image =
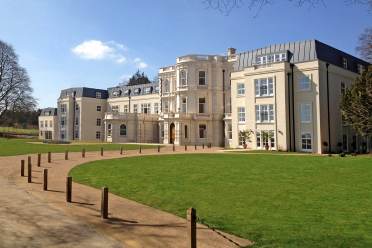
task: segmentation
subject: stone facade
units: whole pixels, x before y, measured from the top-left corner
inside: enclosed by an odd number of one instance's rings
[[[209,144],[231,148],[266,149],[311,152],[317,153],[359,150],[364,143],[371,150],[372,138],[361,138],[349,127],[343,124],[339,107],[342,93],[369,64],[368,63],[316,40],[309,40],[275,45],[240,53],[233,48],[229,48],[226,56],[218,55],[188,55],[177,58],[175,65],[159,68],[159,82],[136,85],[121,85],[104,90],[87,88],[74,88],[63,90],[59,99],[56,126],[58,135],[54,135],[53,139],[67,140],[102,141],[119,143],[132,142],[158,143],[184,145],[194,145]],[[242,139],[241,131],[251,131],[250,141]]]

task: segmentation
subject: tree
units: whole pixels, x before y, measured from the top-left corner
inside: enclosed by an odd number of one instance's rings
[[[362,73],[354,82],[350,88],[351,89],[346,89],[345,93],[342,98],[341,105],[341,110],[343,118],[345,123],[351,126],[362,136],[370,135],[372,132],[372,66],[369,66],[367,70]]]
[[[0,119],[6,111],[25,111],[34,109],[36,105],[36,101],[32,96],[32,89],[30,85],[30,80],[27,73],[26,69],[22,68],[18,63],[18,58],[14,51],[12,47],[6,43],[0,40]]]
[[[249,129],[245,130],[243,130],[239,131],[239,134],[243,142],[244,149],[245,148],[247,147],[247,142],[251,142],[251,138],[250,138],[253,133],[253,131]]]
[[[366,28],[363,33],[359,36],[359,44],[357,48],[357,50],[361,56],[369,62],[372,63],[372,28],[370,27],[371,28]]]
[[[129,83],[128,81],[127,85],[134,85],[147,84],[152,82],[148,79],[148,78],[144,73],[143,71],[142,74],[139,70],[129,79]]]
[[[258,14],[258,12],[268,5],[277,2],[281,3],[285,1],[281,0],[203,0],[203,3],[209,8],[217,10],[226,15],[229,15],[232,10],[238,8],[242,7],[243,5],[247,6],[249,10],[256,10]],[[314,7],[321,5],[326,5],[326,0],[287,0],[287,1],[295,4],[300,7],[307,5],[307,6]],[[343,0],[344,4],[357,4],[368,5],[369,9],[372,10],[372,0]]]

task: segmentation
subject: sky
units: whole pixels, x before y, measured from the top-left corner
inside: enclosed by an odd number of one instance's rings
[[[106,89],[115,86],[135,73],[138,69],[145,72],[152,80],[160,67],[174,64],[178,56],[189,54],[226,54],[227,47],[234,47],[239,52],[259,48],[272,44],[311,39],[317,39],[355,56],[360,33],[372,24],[372,11],[365,6],[351,4],[346,0],[325,0],[325,5],[320,5],[315,8],[308,6],[299,7],[289,0],[275,0],[274,3],[261,9],[249,9],[248,0],[243,0],[242,6],[233,10],[227,15],[211,8],[202,0],[51,0],[0,0],[1,11],[0,18],[0,40],[12,45],[19,57],[19,63],[26,68],[31,79],[31,83],[40,108],[56,106],[60,90],[71,87],[89,87]]]

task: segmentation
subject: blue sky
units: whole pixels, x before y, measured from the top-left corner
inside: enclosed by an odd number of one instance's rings
[[[348,4],[346,0],[326,0],[326,6],[322,5],[316,8],[305,7],[299,8],[289,1],[279,0],[259,12],[256,17],[257,10],[250,11],[246,5],[234,10],[227,16],[206,7],[202,0],[129,0],[4,0],[0,0],[1,11],[0,18],[0,39],[12,45],[20,57],[20,64],[27,69],[31,78],[35,96],[39,102],[39,107],[56,106],[56,100],[61,89],[76,86],[103,88],[114,86],[140,68],[151,78],[155,76],[159,67],[173,64],[177,56],[194,53],[205,54],[224,54],[228,47],[234,47],[241,51],[262,47],[270,44],[314,38],[354,55],[359,34],[368,26],[372,25],[372,12],[367,10],[365,6]]]

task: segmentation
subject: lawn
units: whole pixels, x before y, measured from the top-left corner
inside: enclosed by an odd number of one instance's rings
[[[124,144],[126,145],[118,144],[111,144],[105,143],[99,144],[95,143],[89,144],[90,143],[81,144],[77,143],[67,144],[53,144],[31,143],[34,142],[39,142],[38,140],[28,139],[12,139],[0,138],[0,156],[8,156],[26,154],[37,153],[58,152],[63,152],[67,150],[71,152],[76,152],[81,151],[83,147],[88,151],[98,151],[102,147],[106,150],[119,150],[122,145],[124,150],[134,149],[138,149],[140,145],[132,144]],[[153,148],[156,146],[150,145],[143,145],[142,148]]]
[[[340,158],[341,157],[267,155],[253,154],[193,154],[135,157],[92,162],[75,167],[70,173],[74,181],[96,187],[108,186],[112,193],[185,217],[185,210],[191,206],[196,207],[198,215],[205,223],[256,242],[255,247],[372,247],[372,158],[367,156]]]
[[[0,127],[0,133],[5,133],[16,134],[25,135],[38,136],[38,129],[26,129],[10,127]]]

